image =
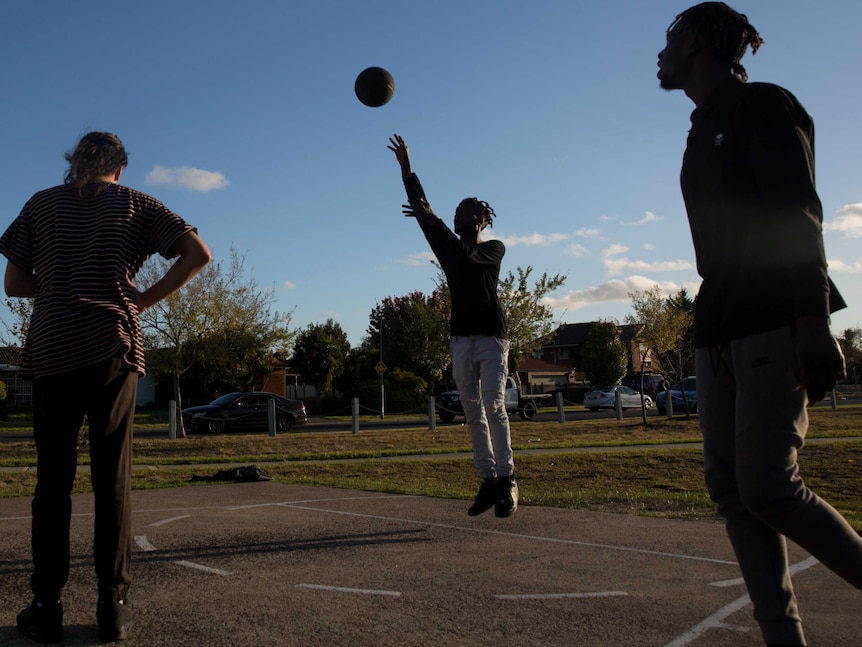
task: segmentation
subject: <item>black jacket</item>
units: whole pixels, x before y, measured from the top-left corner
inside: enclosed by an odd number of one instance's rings
[[[505,252],[505,245],[499,240],[484,241],[476,245],[464,242],[437,217],[427,221],[418,221],[446,276],[451,296],[452,311],[449,330],[453,336],[467,336],[475,334],[488,335],[506,339],[507,327],[497,292],[501,262]],[[427,198],[417,176],[412,174],[404,178],[408,199]]]
[[[698,271],[703,280],[697,299],[695,322],[695,345],[703,347],[790,325],[801,315],[826,315],[846,305],[828,277],[822,234],[822,207],[814,184],[814,123],[794,95],[779,86],[763,83],[744,83],[730,76],[694,112],[681,172],[681,183],[696,254]]]

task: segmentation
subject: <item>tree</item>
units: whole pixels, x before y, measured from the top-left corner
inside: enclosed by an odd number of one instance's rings
[[[682,333],[677,337],[675,346],[669,350],[661,351],[655,351],[664,374],[673,382],[677,382],[694,373],[695,359],[695,352],[693,326],[695,300],[689,297],[687,292],[684,288],[675,294],[668,296],[665,301],[666,315],[670,320],[671,327],[677,327]]]
[[[298,334],[295,343],[292,361],[293,367],[303,378],[305,382],[314,385],[319,394],[331,392],[334,381],[344,370],[350,347],[347,336],[340,324],[329,318],[325,324],[311,324]]]
[[[845,357],[847,376],[852,383],[857,384],[860,376],[862,376],[862,328],[858,327],[845,329],[838,338],[843,353]]]
[[[607,320],[595,322],[591,327],[582,351],[582,363],[583,369],[593,386],[617,385],[626,372],[626,351],[625,344],[621,341],[619,326],[613,321]]]
[[[12,338],[4,340],[4,344],[12,346],[24,346],[28,332],[30,320],[32,315],[34,302],[32,298],[19,298],[8,297],[5,302],[12,316],[11,323],[4,320],[3,323],[7,334]]]
[[[498,292],[502,310],[508,326],[508,340],[510,345],[509,360],[510,370],[515,371],[524,357],[540,349],[554,333],[557,327],[554,321],[553,309],[542,301],[547,295],[562,286],[568,278],[564,275],[556,274],[550,278],[545,272],[536,280],[531,288],[528,283],[533,270],[532,265],[523,270],[520,266],[516,268],[517,276],[510,271],[498,284]],[[450,299],[445,275],[439,265],[435,263],[438,269],[436,283],[447,306],[447,316],[451,312]]]
[[[629,293],[632,303],[634,314],[626,317],[627,323],[637,324],[641,326],[640,336],[644,344],[641,360],[642,367],[647,353],[652,352],[658,356],[674,350],[677,354],[664,356],[677,359],[667,367],[663,366],[664,371],[671,367],[679,379],[685,378],[682,347],[682,341],[690,331],[693,321],[693,301],[690,305],[686,294],[678,293],[675,300],[664,300],[660,287],[656,286],[652,289],[642,292]],[[682,390],[683,405],[686,413],[686,417],[690,417],[684,388]],[[645,411],[642,423],[647,424]]]
[[[397,368],[420,377],[433,389],[433,383],[441,379],[449,360],[448,334],[449,324],[448,294],[444,296],[438,288],[428,297],[418,291],[399,297],[387,297],[372,310],[367,335],[369,342],[376,345],[379,353],[382,335],[384,363],[391,369]]]
[[[245,256],[230,248],[230,264],[226,266],[220,261],[212,262],[183,287],[142,313],[140,317],[150,369],[154,373],[172,376],[180,435],[185,435],[181,420],[182,400],[179,379],[195,366],[208,366],[211,372],[235,370],[241,364],[246,371],[260,365],[260,354],[283,352],[294,335],[289,330],[290,314],[281,314],[270,309],[276,297],[273,289],[260,289],[254,279],[245,277]],[[152,257],[142,268],[137,278],[140,289],[146,289],[161,277],[172,263],[160,257]],[[245,341],[225,348],[224,344],[241,338]],[[245,382],[255,381],[246,374]]]

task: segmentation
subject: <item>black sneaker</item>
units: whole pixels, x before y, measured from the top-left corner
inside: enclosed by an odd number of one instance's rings
[[[494,477],[485,478],[474,500],[473,504],[468,508],[468,516],[476,516],[483,513],[495,505],[497,498],[497,479]]]
[[[131,620],[131,614],[126,600],[118,601],[107,601],[99,600],[97,604],[97,620],[99,628],[99,633],[100,641],[104,643],[124,640],[128,640],[128,630]]]
[[[498,497],[495,506],[495,516],[502,518],[511,516],[517,509],[518,503],[518,486],[513,474],[509,476],[500,476],[497,483]]]
[[[30,606],[21,611],[17,617],[17,627],[20,633],[37,642],[45,644],[61,642],[63,638],[63,610],[61,601],[49,603],[41,603],[34,598]]]

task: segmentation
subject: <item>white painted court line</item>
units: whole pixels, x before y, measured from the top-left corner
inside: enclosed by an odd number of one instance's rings
[[[341,497],[312,499],[291,501],[287,502],[274,502],[259,504],[251,504],[227,507],[224,509],[233,511],[236,510],[251,509],[265,507],[281,507],[287,505],[294,505],[312,503],[339,501],[350,501],[363,500],[380,499],[401,498],[410,497],[410,495],[383,495],[379,496],[363,496]]]
[[[135,542],[143,551],[148,552],[157,551],[156,547],[151,544],[146,536],[134,536]]]
[[[225,576],[229,576],[233,574],[231,572],[202,565],[184,560],[174,560],[173,563],[200,571]],[[146,536],[134,536],[135,542],[140,548],[146,552],[150,552],[157,551],[157,548],[150,542]]]
[[[664,646],[666,647],[684,647],[691,644],[707,631],[714,629],[746,630],[737,626],[725,624],[723,620],[738,611],[750,604],[750,597],[746,594],[720,609]],[[814,558],[810,557],[802,561],[790,566],[789,570],[791,574],[797,573],[811,567],[819,562]]]
[[[187,518],[188,518],[192,515],[182,515],[174,517],[155,522],[150,524],[151,527],[159,526],[163,525]]]
[[[609,597],[621,597],[629,595],[623,591],[608,591],[606,592],[591,592],[569,593],[526,594],[513,594],[509,595],[505,594],[497,595],[492,596],[494,599],[503,600],[538,600],[561,599],[579,599]]]
[[[208,573],[224,576],[229,576],[233,574],[231,572],[209,567],[184,560],[177,560],[172,563],[197,570]]]
[[[819,561],[810,555],[808,558],[789,567],[789,571],[791,575],[816,565]],[[744,585],[744,578],[736,578],[734,579],[713,582],[708,585],[719,588]]]
[[[403,523],[409,523],[426,526],[487,534],[499,535],[537,541],[604,549],[663,557],[728,565],[737,565],[737,561],[716,559],[677,553],[673,553],[605,544],[516,533],[487,529],[431,522],[424,520],[409,519],[319,508],[293,503],[281,503],[282,507],[294,507],[298,509],[347,516]]]
[[[377,590],[367,589],[352,588],[300,583],[294,586],[296,588],[318,590],[356,594],[373,595],[393,597],[400,597],[403,593],[396,591]]]

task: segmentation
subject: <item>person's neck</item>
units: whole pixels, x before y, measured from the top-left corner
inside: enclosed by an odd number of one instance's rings
[[[694,76],[692,81],[684,90],[685,94],[692,100],[696,107],[700,107],[705,100],[709,97],[719,84],[732,75],[731,71],[721,67],[713,66]]]

